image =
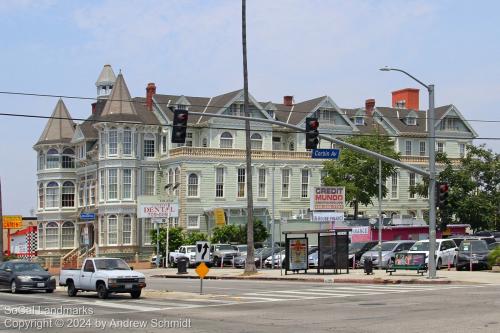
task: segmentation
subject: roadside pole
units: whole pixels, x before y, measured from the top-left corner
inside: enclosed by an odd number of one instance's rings
[[[159,223],[157,222],[155,223],[156,227],[157,244],[156,255],[156,268],[159,268],[160,260],[160,249],[159,232]]]
[[[3,220],[2,201],[2,197],[1,178],[0,181],[0,262],[3,262],[4,257],[3,242]]]
[[[383,161],[379,160],[379,178],[378,183],[379,181],[378,188],[378,212],[379,216],[378,231],[378,241],[379,249],[378,254],[379,270],[382,270],[382,248],[381,250],[382,244],[382,227],[383,223],[382,210],[382,206],[381,202],[382,198],[382,162]]]

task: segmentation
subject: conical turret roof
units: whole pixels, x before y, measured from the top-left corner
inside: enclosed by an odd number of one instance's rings
[[[73,136],[75,129],[75,124],[72,119],[71,116],[62,99],[59,100],[52,114],[45,127],[43,132],[38,141],[36,145],[44,144],[57,143],[69,143]]]
[[[96,82],[96,86],[111,84],[113,84],[116,80],[116,76],[110,64],[105,64]]]
[[[129,91],[122,74],[120,73],[117,78],[112,93],[106,103],[100,118],[103,119],[115,120],[128,121],[142,121],[138,114],[133,102]]]

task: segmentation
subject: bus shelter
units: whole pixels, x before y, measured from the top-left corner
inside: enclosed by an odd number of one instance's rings
[[[334,274],[342,274],[342,270],[346,270],[347,275],[349,272],[349,235],[353,229],[347,228],[340,229],[318,230],[286,231],[282,233],[285,235],[285,258],[283,265],[285,272],[285,276],[290,271],[294,273],[298,273],[302,271],[307,274],[310,269],[316,269],[317,274],[325,273],[325,270],[332,270]],[[312,236],[317,238],[317,251],[311,254],[312,260],[309,260],[309,240]]]

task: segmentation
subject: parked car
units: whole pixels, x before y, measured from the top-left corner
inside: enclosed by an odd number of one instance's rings
[[[196,263],[196,245],[184,245],[179,247],[179,249],[169,253],[169,264],[173,267],[177,266],[177,262],[180,258],[184,258],[188,259],[188,266],[194,266]]]
[[[500,247],[500,242],[496,242],[494,243],[488,244],[488,248],[491,252],[492,251],[498,247]]]
[[[226,264],[232,265],[233,259],[241,255],[240,254],[235,246],[228,244],[212,244],[210,248],[210,252],[212,260],[211,260],[214,266],[219,267]]]
[[[317,251],[315,251],[308,255],[308,267],[311,268],[317,268],[318,266],[318,257],[319,251],[315,250]]]
[[[401,240],[397,241],[389,241],[381,243],[382,259],[382,267],[387,267],[395,261],[395,255],[396,253],[409,250],[415,242],[410,240]],[[378,258],[379,246],[378,244],[362,255],[360,260],[360,264],[363,265],[365,260],[369,258],[371,259],[374,266],[378,266]]]
[[[477,236],[479,237],[474,237],[479,240],[484,240],[487,244],[491,244],[496,242],[496,239],[494,237],[484,236]]]
[[[272,255],[272,251],[273,249],[269,247],[265,247],[263,248],[255,249],[254,256],[254,262],[257,268],[261,268],[261,262],[264,263],[264,262],[268,257]],[[246,253],[245,255],[241,255],[235,258],[234,266],[238,268],[243,268],[245,267],[246,259]],[[275,258],[277,258],[277,254],[283,249],[277,246],[274,248]]]
[[[436,247],[435,256],[436,268],[438,269],[443,266],[452,266],[455,264],[456,250],[457,247],[455,241],[448,239],[436,239]],[[429,249],[429,240],[422,240],[415,243],[410,249],[407,253],[425,253],[426,257],[426,262],[428,265]]]
[[[489,251],[487,243],[484,240],[472,239],[463,241],[457,251],[456,268],[457,270],[468,269],[472,264],[472,269],[477,268],[482,268],[489,269],[488,258]]]
[[[0,288],[10,288],[12,293],[16,293],[20,291],[43,290],[51,294],[56,288],[56,282],[55,277],[50,274],[37,263],[33,263],[29,261],[21,260],[11,260],[0,264]]]
[[[237,250],[240,254],[242,256],[246,256],[247,252],[247,245],[246,245],[240,244],[242,245],[235,245],[235,246]]]
[[[349,246],[349,261],[352,262],[352,257],[356,258],[355,259],[355,263],[358,264],[363,254],[371,249],[375,246],[378,245],[378,241],[369,241],[365,242],[358,242],[350,243]]]
[[[278,267],[277,268],[281,267],[282,264],[285,259],[286,253],[285,255],[285,250],[282,250],[279,254],[275,254],[274,259],[274,267]],[[272,266],[272,255],[270,255],[265,261],[264,263],[265,267],[271,268]]]
[[[457,247],[458,248],[463,240],[472,238],[473,236],[468,235],[465,235],[461,236],[454,236],[451,238],[446,238],[454,241]]]
[[[59,286],[67,286],[67,292],[68,296],[72,297],[76,296],[78,291],[97,291],[98,297],[102,299],[106,299],[110,293],[130,293],[132,298],[139,298],[142,290],[146,286],[144,274],[132,270],[124,260],[117,258],[87,258],[80,269],[64,269],[60,271]]]

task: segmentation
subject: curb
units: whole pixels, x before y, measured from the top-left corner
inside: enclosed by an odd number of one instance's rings
[[[400,279],[396,280],[376,278],[370,279],[358,279],[354,278],[350,279],[326,278],[297,278],[273,277],[251,276],[247,277],[243,276],[206,276],[204,280],[249,280],[272,281],[308,282],[317,283],[340,283],[363,284],[432,284],[430,285],[439,284],[455,284],[457,283],[464,284],[464,282],[453,281],[449,280],[421,280],[409,279],[411,280]],[[189,279],[199,279],[199,277],[191,275],[163,274],[165,275],[150,275],[154,278],[166,278]]]

